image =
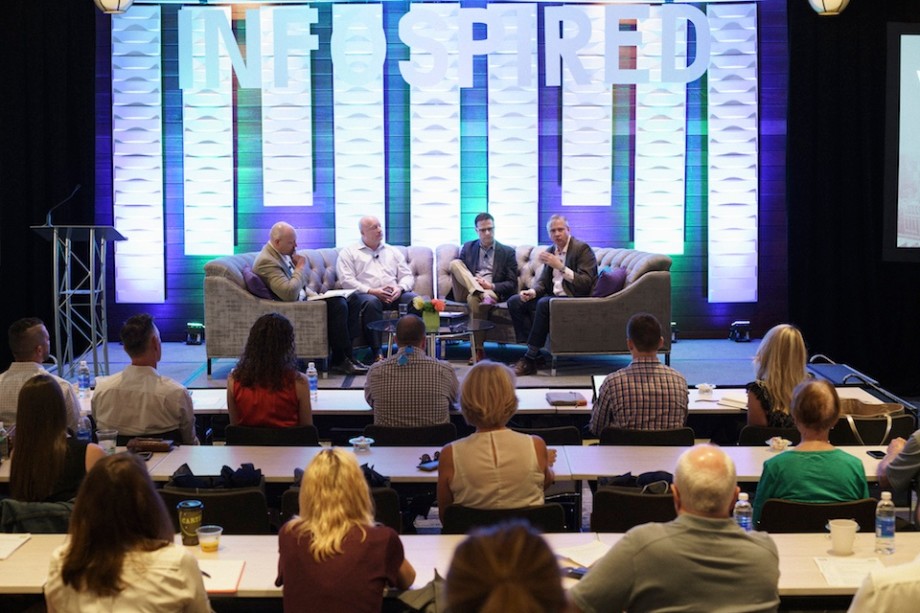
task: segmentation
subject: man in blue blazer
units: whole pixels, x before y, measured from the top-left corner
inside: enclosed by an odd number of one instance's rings
[[[507,299],[516,293],[518,285],[518,269],[514,249],[499,243],[495,240],[495,225],[493,216],[486,211],[477,215],[474,221],[479,240],[467,241],[462,247],[459,258],[451,262],[450,269],[452,277],[452,299],[459,301],[466,301],[472,318],[477,319],[488,319],[488,313],[492,305]],[[485,359],[484,346],[485,331],[474,332],[477,361]]]

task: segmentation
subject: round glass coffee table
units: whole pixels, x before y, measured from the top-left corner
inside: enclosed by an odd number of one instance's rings
[[[488,320],[466,319],[459,319],[448,317],[442,315],[439,328],[435,330],[426,330],[427,347],[426,351],[429,356],[435,356],[437,343],[441,341],[441,356],[446,355],[446,340],[466,340],[470,343],[471,356],[475,364],[476,357],[474,333],[493,329],[496,325]],[[371,330],[387,335],[387,357],[392,356],[392,349],[395,338],[398,319],[394,318],[371,322],[368,326]]]

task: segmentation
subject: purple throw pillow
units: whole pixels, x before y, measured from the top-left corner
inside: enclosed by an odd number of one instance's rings
[[[626,268],[620,267],[603,271],[598,277],[592,297],[605,297],[616,293],[623,289],[625,285],[627,274]]]
[[[273,300],[274,296],[267,287],[262,279],[256,274],[252,272],[251,268],[247,266],[242,271],[245,284],[250,293],[262,299]]]

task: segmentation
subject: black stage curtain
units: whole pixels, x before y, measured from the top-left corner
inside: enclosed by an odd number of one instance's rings
[[[6,329],[13,320],[27,316],[39,316],[53,327],[52,270],[51,245],[33,233],[28,226],[43,224],[48,208],[66,197],[77,184],[83,185],[76,197],[54,214],[55,223],[93,223],[94,177],[94,60],[96,8],[91,0],[4,0],[0,20],[0,55],[3,59],[3,92],[0,96],[0,265],[0,286],[4,295],[0,300],[0,369],[5,369],[11,359],[6,340]]]
[[[789,287],[791,320],[802,329],[811,352],[824,353],[836,361],[846,363],[881,380],[883,384],[903,394],[920,395],[920,264],[882,262],[882,241],[886,55],[886,30],[888,22],[920,22],[920,4],[913,0],[853,0],[842,15],[834,17],[818,17],[804,0],[788,0],[790,67],[787,168],[789,236]]]

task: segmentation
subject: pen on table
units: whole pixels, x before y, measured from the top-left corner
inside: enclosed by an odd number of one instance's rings
[[[203,570],[200,571],[204,577],[211,578],[211,575],[205,571]]]

